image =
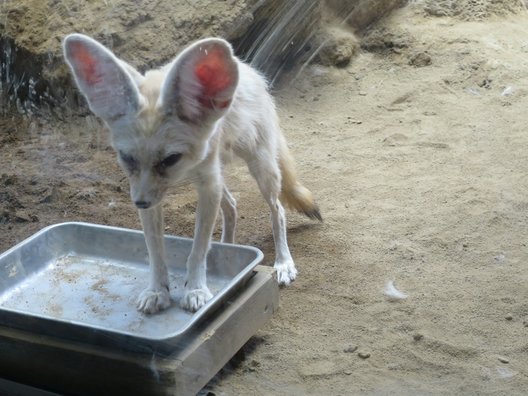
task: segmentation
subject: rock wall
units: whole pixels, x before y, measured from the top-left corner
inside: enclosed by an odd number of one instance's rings
[[[405,4],[408,0],[357,0],[353,1],[331,0],[325,0],[328,8],[334,15],[356,31],[360,31],[378,20],[392,10]]]
[[[265,73],[272,82],[277,82],[283,70],[291,69],[294,65],[312,58],[315,52],[322,49],[320,37],[326,35],[322,22],[330,11],[339,19],[345,12],[347,25],[351,30],[360,30],[403,2],[403,0],[286,0],[144,0],[140,2],[125,0],[95,0],[90,2],[75,0],[5,0],[0,5],[0,111],[15,107],[21,113],[50,113],[62,117],[67,109],[85,109],[84,104],[73,87],[71,78],[62,57],[61,44],[63,37],[72,32],[80,32],[94,37],[141,71],[164,64],[173,58],[183,46],[196,39],[212,35],[225,37],[233,43],[238,54]],[[355,39],[351,34],[339,36],[339,40]],[[343,60],[335,62],[331,59],[328,63],[346,64]],[[344,55],[350,59],[351,52]]]
[[[491,16],[512,14],[524,11],[528,2],[524,0],[424,0],[425,7],[424,8],[425,12],[434,16],[445,16],[458,17],[465,20],[481,20]]]
[[[71,88],[71,79],[62,58],[61,45],[63,37],[72,32],[80,32],[91,36],[113,49],[116,53],[141,70],[158,66],[172,59],[184,44],[204,36],[217,35],[232,39],[243,33],[253,23],[253,10],[257,4],[258,0],[235,1],[195,0],[191,1],[151,0],[136,2],[125,0],[86,1],[70,0],[6,0],[0,6],[0,52],[2,56],[0,67],[0,79],[5,102],[15,103],[19,111],[33,112],[40,108],[54,108],[62,105],[76,103],[76,95]]]

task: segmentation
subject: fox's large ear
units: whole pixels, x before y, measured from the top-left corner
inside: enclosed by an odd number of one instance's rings
[[[106,121],[114,121],[126,115],[136,114],[140,107],[141,97],[138,89],[129,71],[127,71],[124,62],[120,61],[112,52],[96,41],[82,34],[71,34],[66,37],[63,44],[64,54],[67,62],[71,68],[77,85],[86,98],[93,113]],[[137,71],[136,81],[141,76]]]
[[[220,39],[206,39],[197,42],[189,47],[180,54],[171,65],[167,76],[162,87],[160,97],[162,108],[167,112],[177,115],[184,120],[195,123],[213,122],[222,116],[228,109],[233,99],[234,93],[238,83],[238,65],[230,45],[227,41]]]

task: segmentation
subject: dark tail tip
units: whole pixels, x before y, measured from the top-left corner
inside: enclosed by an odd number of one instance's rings
[[[313,220],[317,220],[321,222],[323,222],[323,219],[318,206],[316,205],[314,205],[313,209],[309,210],[304,210],[302,213],[309,218]]]

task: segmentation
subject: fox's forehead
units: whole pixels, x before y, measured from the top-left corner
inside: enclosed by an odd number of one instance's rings
[[[185,153],[189,151],[193,141],[188,125],[176,117],[167,117],[160,106],[159,96],[166,73],[162,70],[152,70],[147,72],[138,87],[140,93],[144,99],[140,111],[132,117],[128,117],[121,125],[113,124],[113,144],[116,149],[125,153],[143,156],[162,156],[169,152]]]
[[[165,78],[165,73],[161,70],[153,70],[146,72],[145,77],[141,84],[138,87],[141,94],[146,100],[148,106],[156,106],[160,93],[163,82]]]
[[[158,70],[153,70],[146,73],[143,81],[138,86],[139,91],[144,100],[142,102],[142,106],[135,118],[136,123],[135,127],[137,136],[151,136],[160,128],[162,114],[158,105],[159,101],[158,101],[162,84],[164,79],[164,74]]]
[[[190,149],[188,145],[183,141],[179,139],[174,139],[164,134],[160,135],[156,134],[151,136],[123,136],[115,137],[113,141],[113,145],[116,150],[127,155],[132,156],[142,162],[150,163],[158,161],[169,154],[178,153],[188,153]]]

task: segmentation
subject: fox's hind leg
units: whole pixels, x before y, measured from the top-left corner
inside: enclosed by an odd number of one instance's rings
[[[222,234],[221,241],[224,243],[234,243],[235,239],[235,235],[237,216],[236,201],[230,193],[225,185],[224,185],[222,198],[221,202],[222,220],[223,218],[222,230]]]
[[[251,160],[246,161],[251,174],[256,180],[260,190],[264,198],[270,207],[272,226],[276,255],[274,266],[277,272],[277,276],[279,284],[287,285],[296,279],[297,272],[287,242],[285,210],[279,200],[279,196],[281,189],[281,176],[279,167],[277,162],[272,160],[274,157],[270,152],[263,155],[256,154]]]

